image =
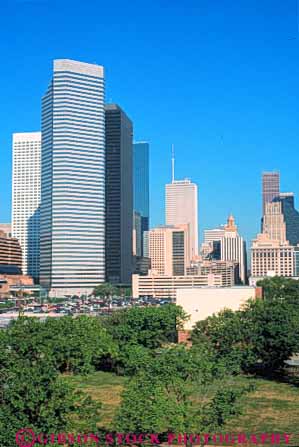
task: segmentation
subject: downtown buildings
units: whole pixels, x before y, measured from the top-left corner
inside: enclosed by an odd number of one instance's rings
[[[104,68],[98,65],[64,59],[54,61],[52,79],[42,101],[42,132],[13,134],[13,232],[20,240],[23,251],[23,269],[53,295],[90,293],[95,286],[107,280],[116,284],[131,285],[132,263],[133,192],[133,149],[132,145],[133,125],[122,109],[114,104],[104,105]],[[144,203],[148,194],[148,145],[143,158],[147,164],[147,178],[143,179],[144,170],[135,176],[136,182],[143,181]],[[148,198],[143,209],[143,229],[148,230]],[[139,172],[142,167],[142,159],[139,163]]]
[[[295,208],[293,193],[281,193],[279,190],[279,174],[275,172],[271,173],[263,174],[262,180],[263,202],[262,232],[252,241],[251,252],[251,283],[254,284],[260,279],[270,276],[274,276],[299,277],[299,213]],[[266,196],[265,183],[267,187],[268,196]]]
[[[235,224],[234,216],[230,215],[227,220],[227,224],[215,229],[205,230],[204,235],[204,242],[202,245],[202,253],[205,258],[213,260],[233,262],[237,264],[237,270],[236,283],[240,283],[247,284],[247,261],[246,244],[243,238],[239,235],[237,227]]]
[[[97,285],[105,280],[105,121],[104,98],[104,70],[102,66],[63,59],[54,61],[53,76],[42,102],[42,140],[41,183],[40,268],[40,283],[46,289],[56,294],[78,294],[91,291]]]
[[[18,239],[22,249],[22,270],[25,275],[30,275],[37,281],[39,280],[40,262],[40,215],[41,177],[40,173],[41,169],[41,132],[13,133],[13,162],[12,185],[12,236]]]

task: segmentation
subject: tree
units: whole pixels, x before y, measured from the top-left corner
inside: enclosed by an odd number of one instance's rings
[[[285,366],[284,362],[294,353],[299,351],[299,307],[286,300],[269,300],[249,300],[242,310],[235,312],[226,310],[197,323],[192,334],[192,340],[195,345],[205,340],[209,341],[217,353],[216,358],[231,366],[231,372],[238,372],[238,368],[251,372],[257,371],[267,374],[281,371]]]
[[[267,300],[263,301],[258,300],[248,304],[243,312],[245,325],[249,323],[252,330],[250,336],[251,349],[258,360],[263,373],[270,374],[273,372],[281,372],[285,366],[284,362],[299,350],[299,311],[298,307],[286,301],[282,301],[272,302]]]
[[[243,360],[248,365],[255,364],[257,360],[253,355],[251,343],[244,333],[250,331],[249,327],[245,328],[242,318],[242,312],[235,312],[229,309],[225,309],[216,314],[212,315],[204,320],[198,321],[195,326],[191,336],[192,342],[196,347],[204,343],[212,344],[211,345],[215,351],[215,357],[218,362],[221,362],[229,368],[231,374],[239,373],[243,365]]]
[[[37,319],[24,317],[19,318],[7,331],[11,341],[11,348],[17,353],[24,358],[31,358],[35,355],[38,359],[41,354],[47,357],[53,364],[58,371],[63,372],[88,373],[95,369],[100,369],[102,360],[108,357],[113,357],[117,356],[117,347],[111,336],[103,326],[97,317],[82,316],[75,318],[67,316],[58,318],[48,318],[45,322],[41,322]]]
[[[242,409],[240,403],[240,397],[247,392],[254,390],[254,385],[250,385],[237,388],[233,387],[220,387],[215,393],[212,399],[208,402],[203,404],[200,409],[197,416],[200,425],[205,431],[216,432],[220,428],[232,417],[242,413]]]
[[[108,331],[117,342],[122,346],[127,343],[132,344],[140,344],[149,349],[154,349],[161,346],[165,343],[173,342],[177,342],[177,330],[182,327],[183,322],[187,316],[181,307],[173,304],[169,304],[161,307],[135,307],[115,312],[105,321],[105,325]]]
[[[118,294],[118,288],[109,283],[104,283],[95,287],[93,294],[94,295],[103,299],[105,299],[106,303],[106,304],[110,304],[113,296],[117,296]]]
[[[36,433],[57,433],[63,431],[86,431],[95,430],[100,406],[82,393],[77,391],[69,384],[59,377],[51,359],[48,359],[40,350],[28,352],[26,356],[22,357],[21,351],[16,351],[11,344],[11,337],[6,334],[0,338],[0,447],[9,447],[15,444],[16,433],[22,428],[29,427]]]
[[[182,380],[178,381],[170,393],[166,388],[164,383],[142,371],[130,381],[122,396],[122,401],[117,413],[114,421],[115,429],[119,432],[139,434],[142,433],[158,433],[162,435],[168,432],[184,432],[186,428],[186,420],[188,416],[188,411],[191,404],[187,397],[187,389]]]
[[[208,424],[215,429],[219,429],[229,417],[236,414],[239,410],[237,406],[238,398],[246,389],[228,387],[223,385],[219,388],[219,381],[214,383],[215,359],[212,351],[208,350],[207,345],[203,348],[189,349],[181,345],[157,349],[144,367],[129,382],[122,396],[122,401],[115,418],[115,430],[122,432],[131,432],[136,434],[145,433],[159,433],[162,441],[168,433],[191,433],[206,429]],[[212,383],[214,384],[215,392],[207,401],[203,398],[198,411],[192,401],[192,388],[198,389],[199,385],[206,386]]]
[[[257,285],[263,288],[263,292],[265,300],[281,300],[281,299],[293,302],[299,304],[299,281],[291,278],[282,277],[276,276],[277,277],[263,279],[257,282]],[[293,300],[289,299],[293,298]]]
[[[151,360],[152,355],[152,351],[142,345],[138,344],[132,344],[128,343],[123,345],[119,353],[119,355],[115,363],[117,373],[132,376],[136,374],[141,370],[146,368],[148,364]]]
[[[93,290],[93,295],[103,298],[109,298],[113,296],[113,295],[117,295],[118,291],[117,287],[116,287],[109,283],[104,283],[95,287],[94,292]]]

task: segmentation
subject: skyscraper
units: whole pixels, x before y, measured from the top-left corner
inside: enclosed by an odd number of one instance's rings
[[[54,74],[47,91],[42,101],[42,142],[41,211],[41,263],[40,282],[44,287],[56,293],[75,294],[90,291],[97,285],[105,280],[105,127],[104,104],[104,70],[102,66],[64,59],[54,61]]]
[[[137,142],[133,144],[133,198],[133,205],[134,211],[140,215],[141,221],[141,232],[136,231],[136,235],[138,239],[135,244],[139,248],[136,253],[139,256],[144,256],[143,249],[144,232],[149,230],[149,144],[146,142]]]
[[[32,276],[37,282],[39,278],[39,270],[40,218],[40,183],[41,179],[40,172],[41,167],[40,163],[41,155],[41,132],[33,132],[31,133],[17,133],[13,134],[13,163],[12,186],[12,235],[19,240],[22,250],[22,269],[24,274]]]
[[[109,104],[105,106],[106,152],[106,275],[107,281],[117,284],[130,284],[132,272],[132,257],[133,209],[133,146],[132,142],[133,132],[133,126],[131,121],[120,107],[115,104]]]
[[[262,175],[262,189],[263,211],[263,216],[265,213],[265,209],[266,203],[272,202],[275,197],[279,196],[280,190],[280,176],[279,172],[264,172]]]
[[[189,250],[191,258],[198,255],[198,208],[197,185],[187,179],[183,180],[173,180],[172,183],[166,185],[166,225],[190,224],[189,239]]]
[[[227,224],[224,228],[224,234],[221,240],[221,260],[226,261],[233,261],[238,263],[238,273],[239,279],[243,284],[247,283],[247,263],[246,244],[242,237],[238,233],[234,218],[231,214],[228,218]]]
[[[299,212],[295,208],[294,195],[291,191],[290,193],[280,193],[278,197],[274,199],[274,202],[280,202],[281,204],[283,214],[286,227],[286,238],[291,245],[295,245],[299,244]]]
[[[271,203],[267,203],[265,207],[265,214],[263,217],[263,226],[262,231],[264,234],[268,234],[269,238],[273,240],[277,240],[283,243],[287,241],[294,246],[299,244],[299,212],[295,209],[294,202],[294,193],[280,193],[278,197],[275,197]]]
[[[163,226],[152,229],[148,231],[149,251],[149,257],[151,261],[151,267],[152,273],[157,275],[182,276],[186,274],[186,269],[190,266],[189,245],[189,224],[181,224],[183,225],[171,226]]]
[[[282,201],[276,201],[274,202],[269,202],[265,204],[265,213],[263,217],[263,233],[268,235],[271,240],[275,240],[282,243],[286,242],[286,224],[283,213],[282,206]]]

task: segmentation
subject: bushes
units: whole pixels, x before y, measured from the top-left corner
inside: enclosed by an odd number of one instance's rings
[[[29,427],[37,433],[43,432],[48,433],[69,430],[90,430],[96,428],[95,422],[99,409],[99,405],[95,404],[91,399],[82,393],[77,391],[60,377],[51,356],[47,356],[38,343],[34,344],[34,337],[30,340],[26,338],[17,350],[17,340],[12,338],[12,334],[9,330],[7,333],[2,333],[0,341],[1,362],[0,367],[0,443],[1,447],[9,447],[14,444],[17,431],[25,427]],[[26,320],[18,324],[18,328],[25,323],[30,335],[36,331],[37,326],[35,322]],[[16,324],[14,330],[16,334]]]
[[[281,371],[284,367],[284,363],[291,355],[299,350],[299,307],[285,299],[260,301],[262,300],[249,301],[242,310],[235,312],[228,310],[223,311],[218,314],[197,323],[192,334],[192,340],[195,345],[200,343],[204,340],[211,343],[216,352],[216,358],[231,366],[231,372],[236,373],[240,369],[246,372],[260,372],[266,375]]]
[[[36,319],[23,317],[14,322],[8,330],[8,334],[11,341],[12,349],[24,357],[38,356],[42,353],[48,358],[59,372],[89,373],[95,369],[100,369],[102,360],[108,356],[113,357],[117,356],[117,345],[113,342],[112,338],[103,327],[98,319],[94,317],[83,316],[76,318],[66,317],[56,318],[49,318],[44,322],[40,322]]]
[[[177,328],[181,326],[186,317],[185,313],[181,307],[171,304],[158,307],[134,307],[130,309],[113,313],[110,318],[105,320],[105,326],[116,342],[121,346],[128,344],[139,344],[150,349],[154,349],[159,347],[166,343],[177,341]]]
[[[236,414],[239,410],[237,405],[238,397],[248,389],[233,389],[224,387],[219,380],[214,383],[215,390],[214,395],[209,401],[202,400],[199,411],[195,411],[192,398],[193,389],[211,384],[216,378],[220,379],[223,375],[229,372],[222,367],[219,369],[213,353],[207,346],[188,349],[184,345],[163,348],[156,350],[143,368],[138,371],[128,384],[122,396],[122,401],[115,418],[114,425],[118,431],[128,433],[159,433],[162,441],[169,432],[180,433],[188,433],[200,430],[206,430],[208,424],[218,430],[228,418]]]

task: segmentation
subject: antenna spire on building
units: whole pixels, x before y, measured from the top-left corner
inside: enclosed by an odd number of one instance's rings
[[[175,177],[175,161],[174,150],[174,146],[172,143],[172,183],[174,183]]]

